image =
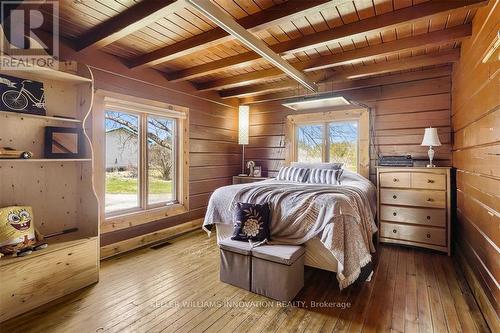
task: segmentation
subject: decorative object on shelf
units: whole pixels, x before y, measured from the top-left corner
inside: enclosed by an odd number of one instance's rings
[[[1,99],[0,108],[3,110],[44,116],[46,114],[45,103],[45,96],[42,82],[27,80],[10,76],[1,73],[0,78],[0,91]]]
[[[427,166],[428,167],[436,167],[433,163],[434,153],[433,146],[441,146],[441,143],[438,136],[437,129],[435,128],[430,127],[425,129],[423,141],[422,140],[421,146],[429,146],[428,154],[430,162]]]
[[[43,236],[37,232],[34,225],[32,208],[28,206],[10,206],[8,207],[0,208],[0,256],[5,255],[11,255],[24,256],[30,254],[34,251],[48,247],[47,243],[43,243]]]
[[[413,167],[414,163],[411,155],[400,155],[398,156],[381,156],[379,159],[378,166],[384,166],[403,167]]]
[[[254,177],[262,177],[262,167],[260,166],[255,166],[253,174]]]
[[[0,159],[29,159],[33,157],[33,153],[28,151],[17,150],[13,148],[9,147],[0,147]]]
[[[249,170],[248,176],[253,177],[254,175],[255,162],[251,160],[247,162],[247,167]]]
[[[249,106],[241,105],[239,108],[239,127],[238,144],[242,145],[242,173],[238,176],[246,176],[244,168],[245,154],[245,147],[249,142]]]
[[[84,148],[83,134],[81,128],[53,127],[45,127],[45,148],[44,150],[46,158],[82,158],[84,154],[83,152]]]

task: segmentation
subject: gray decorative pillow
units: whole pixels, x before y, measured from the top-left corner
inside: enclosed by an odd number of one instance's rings
[[[279,172],[276,179],[278,180],[296,182],[304,182],[308,179],[307,178],[309,172],[309,169],[305,168],[289,167],[282,167]]]
[[[343,172],[343,169],[327,170],[329,169],[311,169],[307,182],[313,184],[321,184],[336,185],[340,185],[340,178]]]
[[[291,165],[293,167],[303,168],[314,169],[341,169],[343,165],[343,163],[338,163],[334,162],[330,163],[323,163],[319,162],[319,163],[298,162],[297,162],[292,162]]]

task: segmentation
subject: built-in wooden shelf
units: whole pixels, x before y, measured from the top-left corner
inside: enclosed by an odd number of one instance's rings
[[[0,159],[0,162],[19,162],[23,163],[34,162],[86,162],[91,161],[93,160],[89,158],[73,159],[66,158],[66,159],[60,158],[62,159],[54,159],[41,158],[37,159]]]
[[[84,243],[96,240],[98,236],[86,237],[77,232],[50,238],[43,241],[49,244],[47,248],[36,251],[34,251],[30,254],[23,257],[11,256],[4,256],[0,258],[0,267],[4,267],[8,265],[15,264],[24,261],[35,259],[40,256],[45,255],[62,250]]]
[[[18,76],[27,79],[39,81],[44,79],[49,80],[53,80],[67,82],[74,84],[85,83],[91,83],[93,82],[92,78],[82,76],[68,72],[53,69],[44,67],[40,67],[32,65],[28,66],[24,65],[15,70],[2,70],[2,73],[13,76]],[[2,55],[2,57],[9,57],[6,55]],[[17,60],[10,60],[14,62]]]
[[[83,153],[80,158],[45,158],[45,127],[49,125],[72,127],[82,131],[83,151],[91,152],[91,141],[84,127],[84,120],[91,115],[94,91],[93,76],[89,67],[81,64],[72,64],[76,71],[70,73],[61,71],[33,67],[7,71],[2,69],[0,73],[22,79],[42,82],[46,99],[46,108],[51,113],[45,116],[13,112],[5,106],[0,109],[0,146],[10,146],[21,151],[28,151],[33,154],[31,159],[0,159],[0,207],[5,207],[22,205],[31,207],[34,216],[33,223],[41,234],[47,234],[75,228],[79,231],[47,239],[48,248],[36,251],[24,257],[0,257],[0,322],[4,321],[94,283],[98,281],[99,271],[99,205],[92,181],[93,165],[90,153]],[[53,115],[66,116],[70,118],[60,118]],[[88,123],[90,131],[92,123]]]
[[[44,116],[25,113],[21,113],[9,111],[0,110],[0,115],[13,116],[15,116],[21,118],[31,118],[50,121],[70,122],[75,123],[80,123],[83,121],[79,119],[67,118],[66,118],[51,116]]]

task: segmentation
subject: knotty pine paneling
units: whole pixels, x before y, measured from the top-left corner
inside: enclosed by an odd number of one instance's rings
[[[480,284],[485,295],[484,297],[476,291],[475,295],[478,300],[484,299],[488,302],[478,301],[491,328],[498,327],[500,292],[498,284],[500,280],[500,251],[498,247],[500,243],[500,86],[498,52],[486,63],[481,62],[500,26],[500,6],[498,1],[490,1],[488,6],[478,10],[473,21],[473,35],[462,44],[460,61],[454,65],[452,79],[453,84],[452,95],[453,165],[457,170],[457,218],[455,228],[455,247],[463,254]]]
[[[395,84],[387,84],[369,88],[346,91],[342,93],[346,97],[363,105],[370,106],[372,113],[374,139],[371,145],[371,163],[370,174],[371,179],[375,180],[375,167],[378,153],[387,155],[412,154],[419,164],[425,164],[427,160],[427,147],[420,146],[423,135],[424,128],[430,126],[437,127],[443,145],[436,148],[436,164],[444,166],[451,166],[451,71],[445,71],[440,77],[426,78]],[[248,160],[254,160],[263,167],[264,175],[275,176],[280,167],[284,165],[285,157],[284,138],[286,115],[300,113],[282,106],[278,101],[251,105],[250,122],[250,141],[244,157]],[[306,111],[310,112],[329,111],[323,109]]]

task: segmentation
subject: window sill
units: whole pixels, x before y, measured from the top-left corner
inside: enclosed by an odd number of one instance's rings
[[[123,229],[151,222],[165,218],[171,217],[185,213],[188,211],[187,207],[182,204],[172,204],[172,205],[161,207],[134,211],[108,217],[105,220],[101,225],[101,233],[105,233]]]

